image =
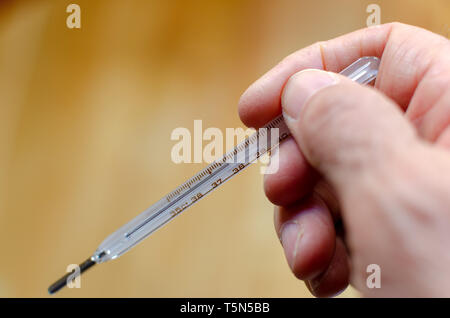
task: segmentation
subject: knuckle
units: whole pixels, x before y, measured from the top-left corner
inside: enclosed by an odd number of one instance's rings
[[[323,54],[323,50],[326,46],[329,41],[318,41],[304,48],[298,50],[288,55],[281,60],[276,66],[276,68],[282,68],[287,65],[294,66],[293,68],[299,71],[308,67],[305,65],[304,61],[309,59],[311,55],[319,54]]]

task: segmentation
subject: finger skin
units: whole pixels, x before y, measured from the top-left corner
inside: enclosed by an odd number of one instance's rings
[[[450,157],[448,151],[424,142],[417,135],[413,126],[394,103],[374,89],[360,86],[342,77],[336,83],[319,90],[308,91],[308,86],[313,82],[310,77],[325,75],[318,71],[305,71],[291,79],[287,84],[282,97],[284,107],[297,106],[301,109],[290,118],[285,117],[287,125],[305,157],[337,190],[346,232],[346,239],[352,255],[352,282],[364,295],[387,296],[448,295],[450,291],[448,275],[450,260],[446,251],[449,243],[450,205],[448,191],[450,187]],[[368,289],[366,282],[367,274],[366,270],[370,264],[377,264],[382,270],[383,289]],[[303,99],[305,91],[313,94]],[[288,244],[286,254],[290,256]]]
[[[289,78],[294,74],[299,71],[310,68],[322,69],[337,72],[341,70],[363,55],[381,57],[386,43],[392,28],[393,24],[386,24],[378,27],[359,30],[326,42],[319,42],[291,54],[249,87],[242,95],[238,107],[240,118],[247,126],[256,128],[260,127],[276,116],[281,113],[281,109],[280,98],[282,89]]]
[[[276,207],[275,212],[275,227],[284,249],[285,255],[289,266],[297,278],[302,279],[311,279],[321,274],[329,265],[334,253],[335,245],[335,232],[332,218],[325,204],[316,198],[311,197],[299,203],[288,207]]]
[[[449,68],[446,85],[445,86],[441,83],[437,84],[441,91],[440,93],[436,93],[437,97],[433,102],[430,100],[428,101],[429,105],[433,105],[420,119],[416,119],[416,122],[419,129],[419,134],[427,140],[434,142],[438,140],[444,133],[447,128],[449,128],[450,118],[450,68]]]
[[[450,147],[450,127],[447,127],[441,134],[436,142],[438,144],[445,148],[449,149]]]
[[[257,128],[263,125],[281,113],[281,93],[289,78],[299,71],[310,68],[321,69],[334,72],[340,71],[361,56],[376,56],[381,58],[381,63],[375,87],[396,102],[402,109],[406,110],[407,117],[417,124],[420,135],[429,140],[437,140],[435,129],[442,133],[450,121],[450,114],[444,109],[428,120],[423,118],[439,101],[443,91],[448,91],[450,68],[450,41],[443,37],[423,29],[399,23],[390,23],[379,26],[362,29],[325,42],[319,42],[298,51],[290,55],[248,88],[241,97],[238,110],[242,121],[248,126]],[[439,128],[433,128],[437,120]]]
[[[340,209],[339,202],[337,196],[336,191],[325,179],[321,178],[315,185],[314,188],[313,193],[319,197],[327,206],[333,218],[334,222],[339,222],[341,217],[340,213]]]
[[[290,137],[283,142],[279,147],[279,159],[278,163],[279,167],[275,173],[265,175],[264,180],[264,188],[266,197],[275,205],[284,206],[288,206],[313,193],[322,199],[329,209],[335,221],[339,219],[339,204],[334,189],[324,180],[317,173],[309,164],[303,156],[294,140]]]
[[[338,72],[360,56],[371,55],[381,57],[381,64],[375,87],[385,94],[387,98],[372,91],[356,91],[353,86],[345,82],[322,91],[309,100],[298,123],[289,127],[307,161],[319,171],[337,192],[343,213],[349,247],[352,255],[352,282],[366,295],[449,295],[448,281],[435,273],[448,273],[449,262],[445,246],[448,246],[448,198],[448,154],[442,154],[446,158],[438,170],[434,157],[429,150],[417,152],[419,140],[415,128],[419,136],[446,147],[450,146],[449,76],[450,72],[450,53],[448,40],[420,28],[395,23],[362,30],[330,41],[317,43],[288,57],[254,84],[243,94],[239,106],[240,118],[249,126],[260,127],[281,112],[281,96],[293,74],[306,68],[316,68]],[[346,258],[338,238],[331,245],[326,238],[330,237],[311,216],[319,213],[306,213],[302,224],[311,224],[299,228],[295,217],[302,209],[295,205],[280,209],[275,221],[278,233],[283,227],[280,219],[293,219],[283,241],[288,262],[297,277],[309,280],[308,286],[316,296],[331,296],[348,281],[348,267],[341,266]],[[366,266],[371,263],[379,264],[383,270],[383,290],[365,290]],[[273,201],[287,204],[295,198],[295,194],[266,190]],[[308,229],[317,227],[315,257],[309,253]],[[297,178],[288,179],[281,177],[269,181],[283,188],[283,179],[293,183],[299,182]],[[420,169],[419,153],[430,167]],[[330,105],[337,100],[341,107],[332,109]],[[313,265],[327,253],[329,259]],[[332,254],[326,246],[334,246]],[[404,120],[404,114],[414,125]],[[352,108],[351,104],[358,104],[358,109]]]
[[[279,167],[276,173],[265,175],[264,182],[264,188],[266,196],[274,205],[286,206],[298,201],[306,195],[310,193],[312,188],[318,177],[316,172],[309,165],[300,151],[296,143],[292,138],[287,138],[279,147],[278,153],[279,159],[277,163]]]
[[[336,245],[333,257],[328,267],[321,275],[306,282],[306,284],[311,293],[317,297],[330,297],[338,295],[345,290],[349,283],[350,272],[348,254],[345,245],[340,237],[336,237]]]
[[[408,122],[395,104],[390,100],[372,88],[359,85],[342,76],[335,75],[339,78],[339,83],[322,89],[306,100],[304,105],[295,105],[297,98],[294,94],[302,94],[307,91],[310,76],[317,76],[308,72],[302,72],[297,76],[293,77],[286,86],[283,95],[284,107],[288,108],[293,102],[295,107],[301,107],[299,118],[286,120],[287,125],[309,163],[326,177],[337,190],[344,184],[350,186],[353,179],[358,177],[358,173],[384,163],[385,154],[407,151],[409,145],[417,141],[417,136],[412,124]]]

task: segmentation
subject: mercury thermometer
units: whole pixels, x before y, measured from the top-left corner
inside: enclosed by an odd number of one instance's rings
[[[83,272],[94,265],[115,259],[122,255],[147,237],[155,231],[160,228],[205,197],[218,189],[227,181],[237,175],[263,155],[269,152],[290,135],[289,131],[281,114],[280,115],[249,137],[223,156],[212,163],[176,188],[164,197],[106,238],[98,247],[91,257],[79,265],[78,269],[68,273],[53,284],[48,289],[50,294],[55,293]],[[380,61],[377,57],[362,57],[340,72],[340,74],[346,76],[352,80],[361,84],[368,84],[376,78]],[[272,131],[277,131],[277,139],[270,136]],[[260,147],[259,141],[263,138],[265,139],[264,147]]]

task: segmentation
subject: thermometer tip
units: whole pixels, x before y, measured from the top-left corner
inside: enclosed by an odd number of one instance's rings
[[[76,277],[91,267],[96,264],[91,258],[90,258],[85,261],[79,265],[79,268],[76,268],[59,279],[48,288],[49,295],[50,294],[54,294],[65,286]]]

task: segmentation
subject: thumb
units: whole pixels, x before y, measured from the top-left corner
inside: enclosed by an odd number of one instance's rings
[[[287,83],[283,91],[282,98],[283,114],[287,125],[309,163],[319,171],[336,187],[342,187],[351,183],[361,174],[383,166],[386,161],[394,159],[396,154],[400,154],[417,140],[413,126],[404,117],[398,106],[386,97],[372,88],[359,85],[344,77],[337,74],[318,70],[304,70],[292,76]]]

